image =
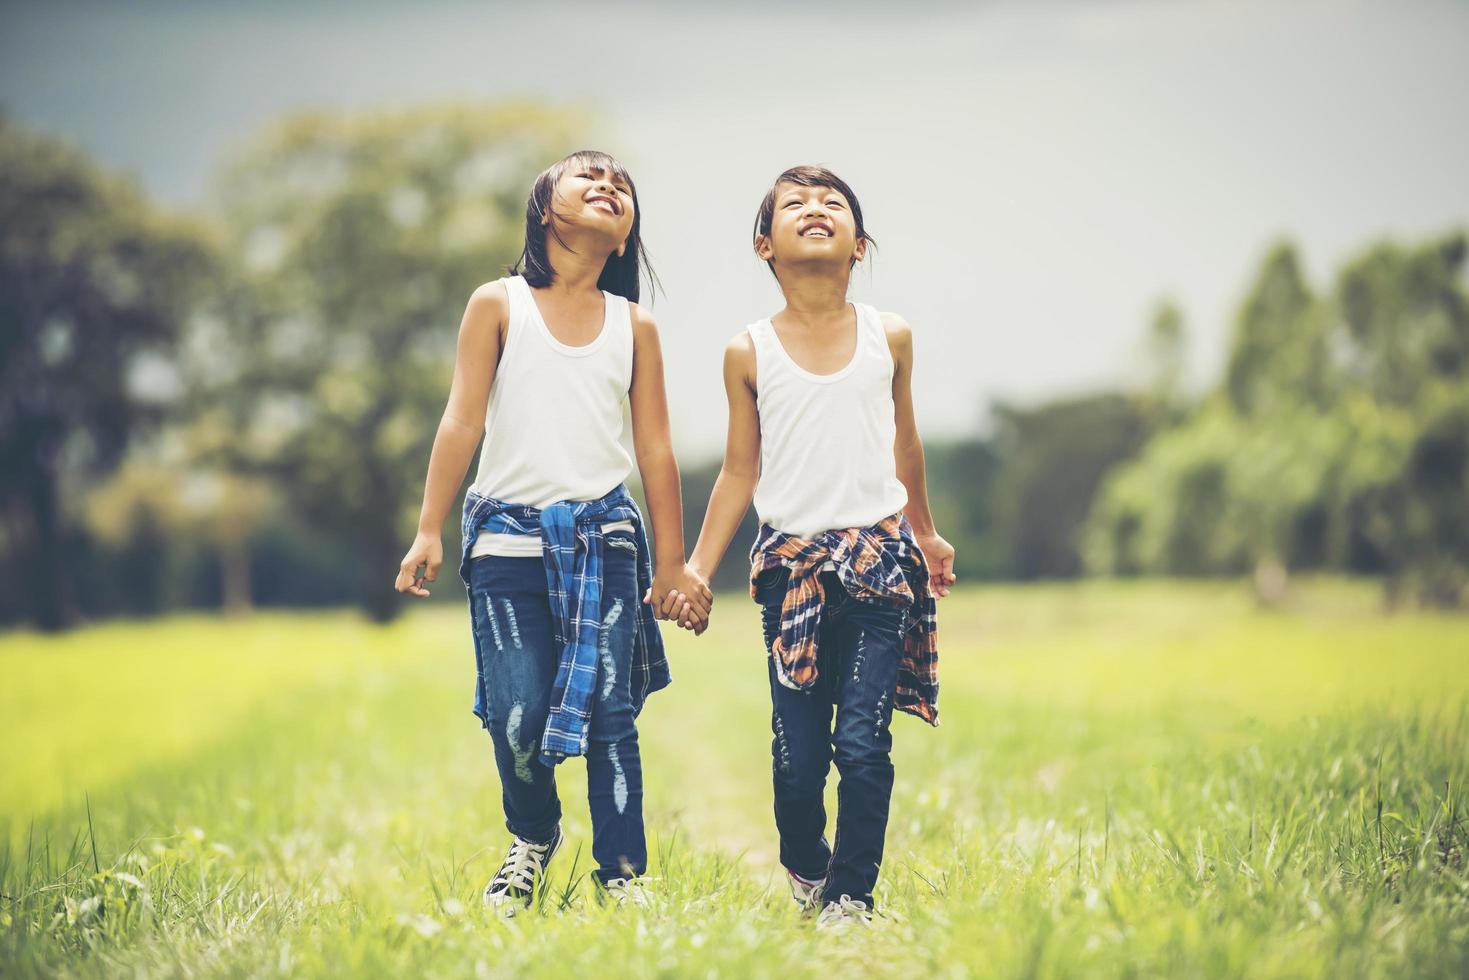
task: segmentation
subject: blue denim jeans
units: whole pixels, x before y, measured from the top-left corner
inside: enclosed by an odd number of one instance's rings
[[[817,679],[812,688],[802,691],[782,686],[767,656],[772,703],[774,810],[780,841],[780,860],[785,867],[806,879],[829,878],[823,895],[830,901],[844,894],[871,904],[883,854],[894,772],[890,757],[892,741],[890,727],[908,609],[857,601],[848,595],[834,572],[821,572],[825,594],[819,636]],[[767,655],[780,627],[780,611],[788,578],[788,570],[777,568],[765,572],[757,582],[757,598],[761,604]],[[834,843],[829,847],[825,835],[827,820],[823,792],[833,757],[840,777]]]
[[[541,844],[554,838],[562,813],[552,768],[539,761],[539,752],[560,654],[554,632],[544,565],[540,557],[484,556],[470,562],[469,582],[482,719],[491,736],[501,785],[507,828],[515,835]],[[587,760],[588,799],[593,831],[592,851],[601,881],[644,873],[647,861],[642,811],[642,776],[630,674],[638,609],[635,544],[631,534],[616,531],[605,539],[602,626],[597,694],[590,721]]]

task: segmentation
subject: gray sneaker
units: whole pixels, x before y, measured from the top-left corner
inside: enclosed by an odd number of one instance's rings
[[[805,879],[786,868],[793,899],[801,908],[803,912],[810,913],[819,908],[820,894],[827,881],[826,877],[813,880]]]
[[[648,879],[641,877],[611,879],[600,886],[603,894],[614,903],[617,908],[631,907],[644,909],[652,907],[653,893],[648,884]]]
[[[483,902],[504,917],[512,917],[532,905],[537,887],[551,859],[562,843],[563,838],[559,825],[553,840],[544,844],[539,844],[514,836],[504,862],[484,890]]]
[[[856,900],[844,894],[840,898],[826,903],[819,916],[816,924],[818,929],[845,928],[854,924],[870,926],[873,913],[866,903]]]

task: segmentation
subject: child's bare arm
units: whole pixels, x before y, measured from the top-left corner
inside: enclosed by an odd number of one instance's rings
[[[713,597],[706,583],[691,576],[685,561],[679,469],[672,447],[660,344],[656,326],[651,316],[635,304],[632,308],[634,339],[634,363],[630,400],[635,451],[652,523],[655,552],[655,575],[650,595],[645,598],[662,618],[678,617],[681,625],[692,628],[707,621]]]
[[[955,550],[936,532],[928,500],[923,446],[917,430],[912,403],[913,330],[902,318],[894,314],[883,314],[884,327],[894,362],[893,397],[896,424],[895,457],[897,475],[909,494],[904,510],[929,567],[930,585],[936,595],[945,596],[955,579],[953,571]]]
[[[508,298],[502,281],[481,285],[471,296],[461,322],[450,394],[433,443],[416,537],[400,565],[394,588],[423,598],[430,593],[423,585],[434,582],[443,560],[441,526],[464,479],[471,457],[483,434],[486,409],[501,348],[501,338],[508,312]]]
[[[722,466],[711,494],[701,531],[689,565],[706,580],[713,575],[751,502],[759,476],[760,432],[755,383],[755,354],[749,334],[742,332],[726,347],[723,372],[728,404],[727,446]]]

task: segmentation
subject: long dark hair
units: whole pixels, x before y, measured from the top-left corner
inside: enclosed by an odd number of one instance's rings
[[[646,274],[651,291],[658,285],[641,238],[640,228],[642,212],[638,202],[636,187],[625,167],[611,155],[595,150],[584,150],[571,154],[544,170],[534,181],[527,200],[524,247],[521,255],[509,269],[511,275],[523,275],[529,285],[542,289],[554,282],[555,274],[547,255],[546,236],[549,231],[565,247],[553,223],[542,223],[551,214],[555,188],[566,171],[573,168],[584,168],[604,173],[609,178],[626,182],[633,200],[634,218],[623,254],[610,253],[597,284],[598,288],[636,302],[640,299],[640,279]]]

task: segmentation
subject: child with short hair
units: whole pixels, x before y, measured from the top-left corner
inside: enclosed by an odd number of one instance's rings
[[[826,168],[802,166],[782,172],[758,209],[753,248],[773,272],[785,299],[784,309],[735,336],[725,350],[724,377],[729,407],[727,449],[689,566],[702,581],[711,578],[752,498],[763,524],[751,552],[751,594],[762,606],[772,705],[774,795],[780,854],[796,899],[825,926],[869,919],[882,856],[894,776],[889,725],[894,707],[937,725],[937,635],[934,597],[949,594],[955,551],[935,530],[928,505],[922,449],[911,404],[912,330],[901,317],[847,301],[850,273],[871,243],[856,195],[844,181]],[[823,789],[833,757],[840,775],[834,843],[827,844]]]
[[[671,681],[655,618],[676,618],[688,629],[706,622],[713,595],[685,564],[679,475],[671,444],[657,327],[637,302],[643,250],[635,187],[625,168],[608,154],[583,150],[541,172],[527,200],[525,246],[511,276],[479,287],[471,297],[460,328],[452,388],[432,450],[417,537],[401,563],[395,588],[424,597],[444,558],[439,530],[482,437],[479,471],[464,504],[460,574],[468,588],[476,657],[475,712],[491,735],[512,844],[483,898],[505,916],[530,906],[547,865],[563,840],[553,767],[569,756],[586,755],[596,881],[618,901],[647,899],[640,881],[648,863],[642,812],[642,774],[635,719],[648,695]],[[658,548],[655,575],[640,511],[623,484],[633,464],[621,443],[624,400],[630,401],[634,446]]]

